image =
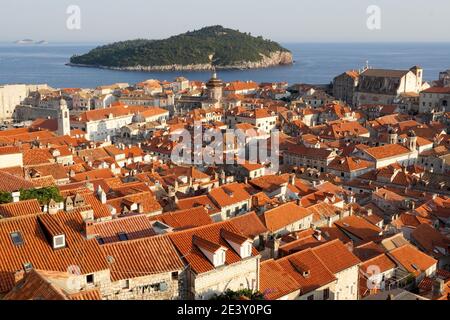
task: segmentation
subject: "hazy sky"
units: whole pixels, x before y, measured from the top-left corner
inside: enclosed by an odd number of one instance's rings
[[[269,1],[265,0],[132,0],[121,1],[113,0],[0,0],[0,41],[11,41],[28,38],[39,40],[74,42],[78,41],[105,42],[138,38],[159,39],[205,26],[218,24],[282,42],[342,42],[443,41],[450,42],[450,0],[273,0]],[[70,5],[78,5],[81,11],[81,30],[69,30],[65,25],[69,15],[65,12]],[[369,30],[366,24],[368,17],[366,10],[371,5],[377,5],[381,10],[381,30]]]

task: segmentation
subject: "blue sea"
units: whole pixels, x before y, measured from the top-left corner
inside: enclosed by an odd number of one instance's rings
[[[331,82],[333,77],[347,70],[362,68],[368,60],[370,65],[376,68],[388,68],[407,69],[415,65],[423,67],[425,71],[424,76],[426,80],[434,80],[438,78],[439,72],[450,68],[450,43],[367,43],[283,43],[284,46],[292,51],[295,61],[295,65],[253,70],[241,70],[219,71],[219,77],[226,81],[239,80],[251,80],[259,82],[286,81],[291,84],[299,83],[325,84]],[[210,76],[210,72],[138,72],[116,71],[88,68],[70,67],[65,65],[73,54],[82,54],[99,45],[98,43],[52,43],[45,45],[20,45],[8,43],[0,43],[0,84],[13,83],[47,83],[55,88],[72,87],[80,87],[85,88],[118,82],[126,82],[133,84],[148,79],[171,80],[178,76],[184,76],[192,80],[207,80]]]

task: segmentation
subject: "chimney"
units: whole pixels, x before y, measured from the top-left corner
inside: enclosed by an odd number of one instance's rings
[[[13,201],[14,202],[19,202],[20,200],[20,191],[15,191],[17,192],[12,192],[11,194]]]
[[[327,227],[332,227],[332,221],[331,217],[327,217]]]
[[[95,232],[94,221],[90,219],[84,222],[84,230],[85,236],[87,239],[91,239],[95,237]]]
[[[321,241],[322,239],[322,232],[320,230],[316,229],[315,231],[314,229],[314,235],[318,241]]]
[[[439,278],[438,278],[433,281],[432,288],[433,297],[439,297],[443,295],[444,293],[444,280]]]
[[[97,191],[97,195],[102,204],[105,204],[107,200],[107,198],[106,194],[103,189],[102,189],[100,185],[99,184]]]
[[[295,185],[295,174],[291,174],[289,177],[289,184],[294,185]]]
[[[281,244],[281,238],[274,238],[270,240],[269,241],[269,245],[271,248],[270,254],[271,258],[275,259],[278,258],[279,248]]]
[[[371,208],[370,208],[368,209],[367,210],[367,216],[371,216],[372,214],[373,213]]]
[[[24,277],[25,275],[25,271],[23,270],[19,270],[14,273],[14,284],[16,284],[21,281]]]

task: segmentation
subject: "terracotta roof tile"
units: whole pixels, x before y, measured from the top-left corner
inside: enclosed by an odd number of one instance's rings
[[[60,271],[65,273],[70,266],[79,266],[82,275],[108,269],[106,261],[100,250],[100,246],[95,239],[89,240],[85,240],[80,233],[83,222],[79,213],[59,213],[54,216],[58,221],[64,232],[66,237],[66,247],[61,249],[54,250],[52,246],[49,242],[42,227],[38,221],[39,215],[33,216],[33,215],[9,219],[0,220],[0,242],[2,245],[0,248],[0,269],[4,271],[0,276],[0,292],[5,292],[10,290],[14,283],[14,273],[18,270],[22,270],[25,263],[31,263],[35,269]],[[15,245],[10,237],[12,232],[20,232],[23,240],[23,244]]]
[[[264,295],[266,299],[271,300],[279,299],[280,298],[299,289],[299,285],[295,279],[290,276],[289,272],[285,270],[275,261],[271,259],[265,261],[260,264],[260,290]]]
[[[123,241],[119,238],[119,234],[124,233],[128,240],[132,240],[142,238],[153,236],[156,234],[152,228],[151,223],[145,215],[136,215],[132,216],[103,221],[102,222],[94,223],[93,228],[93,233],[96,235],[97,239],[101,238],[101,241],[106,244],[116,242]]]
[[[135,278],[153,274],[173,272],[182,270],[184,266],[174,246],[168,236],[163,235],[129,241],[120,242],[103,245],[102,250],[105,256],[111,260],[110,268],[111,270],[111,281],[117,281],[123,279]]]
[[[433,266],[437,264],[437,260],[431,257],[420,251],[410,244],[406,244],[390,251],[389,254],[409,272],[417,276],[417,275]]]
[[[305,208],[299,206],[294,202],[289,202],[273,209],[266,211],[260,218],[263,223],[271,232],[275,232],[293,223],[303,219],[312,214],[308,212]]]
[[[241,261],[241,258],[221,235],[221,229],[224,229],[239,235],[240,233],[231,221],[224,221],[209,225],[169,234],[169,236],[181,255],[185,258],[186,262],[194,272],[198,274],[210,271],[214,269],[214,267],[211,262],[207,259],[201,251],[193,242],[194,236],[228,249],[226,253],[225,265],[230,265]],[[260,255],[254,248],[252,254],[254,256]]]
[[[31,199],[22,201],[9,203],[5,204],[0,204],[0,215],[4,218],[10,218],[27,215],[34,215],[42,212],[41,207],[37,199]]]

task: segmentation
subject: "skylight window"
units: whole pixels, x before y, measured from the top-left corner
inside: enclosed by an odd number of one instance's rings
[[[21,233],[19,232],[14,232],[10,234],[13,244],[17,246],[23,245],[24,241]]]
[[[128,239],[128,237],[126,233],[122,232],[120,233],[118,233],[119,240],[122,241],[127,241]]]

